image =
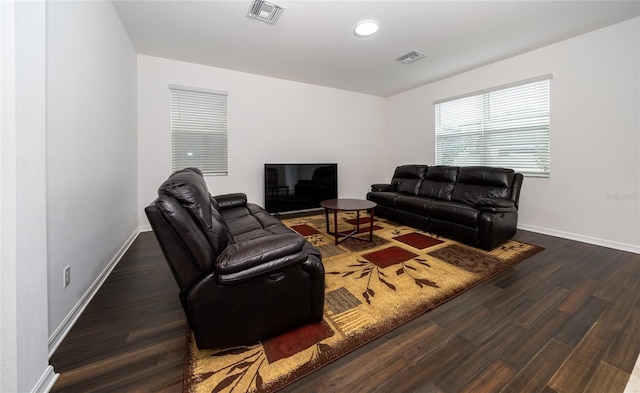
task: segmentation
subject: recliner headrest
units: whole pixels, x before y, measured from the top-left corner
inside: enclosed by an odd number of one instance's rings
[[[393,178],[418,179],[422,179],[427,171],[427,165],[421,165],[412,164],[408,165],[402,165],[397,167],[394,173]]]
[[[461,183],[500,187],[511,187],[513,181],[514,173],[513,169],[477,166],[475,167],[461,167],[457,178],[457,182]]]
[[[211,198],[205,182],[200,171],[195,171],[194,168],[188,168],[174,172],[159,188],[158,196],[165,195],[172,197],[182,204],[192,215],[207,227],[211,227]]]
[[[443,182],[455,182],[460,168],[455,166],[441,166],[432,166],[428,167],[425,177],[426,180],[436,181]]]

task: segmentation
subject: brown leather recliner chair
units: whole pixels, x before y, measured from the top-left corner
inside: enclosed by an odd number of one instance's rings
[[[160,186],[157,199],[144,210],[180,289],[180,299],[199,348],[217,348],[256,343],[262,339],[308,323],[322,320],[324,301],[324,270],[319,252],[301,236],[293,232],[259,206],[247,202],[246,195],[238,193],[211,197],[200,170],[189,168],[174,173]]]

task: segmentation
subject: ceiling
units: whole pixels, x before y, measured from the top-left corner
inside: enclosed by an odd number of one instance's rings
[[[113,4],[137,52],[144,54],[385,97],[626,20],[640,15],[640,1],[410,1],[296,1],[274,0],[286,9],[275,26],[246,17],[252,0],[216,1],[184,1],[114,0]],[[380,30],[372,37],[358,38],[352,33],[356,23],[363,20],[376,20]],[[394,60],[413,50],[427,54],[425,58],[408,65]]]

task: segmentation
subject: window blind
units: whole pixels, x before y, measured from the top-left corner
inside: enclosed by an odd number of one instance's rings
[[[452,99],[435,102],[436,163],[440,165],[466,166],[481,165],[510,168],[527,176],[550,177],[550,103],[549,96],[551,74],[542,77]]]
[[[228,174],[227,149],[227,93],[209,90],[170,85],[171,97],[172,164],[173,171],[189,167],[198,167],[204,174],[215,175],[224,175]]]

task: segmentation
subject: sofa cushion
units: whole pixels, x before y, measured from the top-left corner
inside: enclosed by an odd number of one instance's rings
[[[234,241],[235,239],[236,244],[241,243],[246,241],[263,237],[272,236],[273,234],[272,232],[262,229],[258,229],[251,231],[247,232],[234,236]]]
[[[270,230],[277,227],[284,227],[281,221],[257,205],[252,203],[247,203],[246,207],[250,213],[259,223],[264,229]]]
[[[246,210],[240,209],[231,209],[233,216],[229,221],[232,228],[231,231],[234,237],[234,241],[237,243],[261,237],[270,236],[275,234],[292,233],[287,227],[283,225],[281,221],[264,210],[260,206],[250,203],[246,203]],[[243,215],[238,215],[241,211]]]
[[[486,167],[461,167],[458,173],[456,184],[452,194],[452,201],[472,205],[478,200],[484,198],[492,198],[511,199],[511,188],[514,176],[514,171],[510,169]]]
[[[429,166],[425,176],[417,195],[440,200],[450,201],[452,196],[459,168],[450,166]]]
[[[427,169],[427,165],[403,165],[397,167],[394,173],[391,184],[394,186],[396,191],[404,194],[413,195],[417,195],[419,189]]]
[[[430,200],[430,204],[426,207],[426,215],[431,218],[456,224],[464,225],[473,228],[477,228],[478,226],[480,211],[472,206],[464,204],[453,202]]]
[[[239,207],[226,210],[223,211],[223,216],[234,238],[239,235],[256,230],[261,230],[264,228],[257,219],[251,215],[246,207]]]
[[[401,195],[395,200],[397,209],[421,215],[425,215],[427,210],[428,205],[432,202],[431,200],[423,197],[417,196]]]

